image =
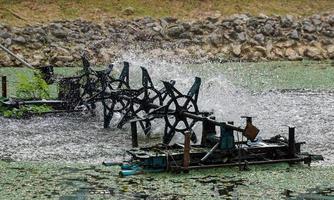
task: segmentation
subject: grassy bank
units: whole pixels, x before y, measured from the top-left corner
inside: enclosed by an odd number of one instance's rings
[[[330,0],[296,0],[292,1],[286,0],[272,0],[264,2],[260,0],[186,0],[182,1],[178,0],[111,0],[77,0],[73,1],[61,0],[32,0],[28,1],[22,0],[0,0],[0,17],[1,21],[10,24],[21,25],[38,23],[53,20],[82,18],[89,20],[98,21],[112,17],[130,18],[148,16],[158,17],[169,16],[173,16],[181,18],[192,18],[205,17],[214,13],[219,13],[225,16],[231,15],[237,13],[250,13],[256,15],[263,13],[268,15],[277,14],[281,15],[288,14],[299,16],[304,16],[327,11],[332,11],[334,6],[334,1]],[[123,11],[132,6],[129,12]]]

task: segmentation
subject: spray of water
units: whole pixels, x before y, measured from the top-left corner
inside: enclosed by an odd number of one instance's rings
[[[141,75],[140,66],[146,67],[157,89],[162,87],[161,80],[176,80],[175,87],[185,94],[189,90],[196,76],[201,77],[202,81],[198,102],[199,111],[213,111],[217,119],[223,121],[234,121],[237,126],[243,126],[245,122],[239,118],[243,115],[254,116],[253,122],[260,130],[261,137],[266,138],[279,134],[287,136],[287,129],[285,125],[297,126],[296,133],[297,140],[307,142],[305,150],[324,155],[326,159],[325,164],[334,164],[334,142],[334,134],[333,127],[334,117],[333,94],[326,92],[293,92],[287,93],[275,92],[253,93],[244,88],[235,86],[224,74],[224,70],[219,65],[210,63],[194,65],[188,64],[181,64],[173,61],[156,58],[152,55],[140,55],[130,52],[125,52],[122,57],[115,61],[115,76],[119,74],[122,68],[122,62],[126,59],[130,64],[130,84],[132,88],[141,88]],[[70,116],[54,116],[39,118],[33,118],[25,121],[0,118],[0,140],[5,142],[0,143],[0,156],[9,156],[16,160],[52,160],[101,162],[108,159],[121,160],[124,150],[130,146],[130,135],[128,129],[118,130],[114,128],[103,130],[102,125],[102,115],[96,118],[68,115]],[[159,134],[163,133],[164,120],[158,120],[154,123],[153,131]],[[116,116],[113,122],[115,126],[118,117]]]

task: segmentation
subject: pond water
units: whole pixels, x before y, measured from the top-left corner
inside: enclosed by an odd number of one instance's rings
[[[247,197],[246,190],[250,191],[250,200],[266,194],[274,199],[279,196],[286,198],[299,199],[298,195],[308,195],[308,191],[315,193],[327,192],[332,195],[333,181],[332,167],[334,163],[334,130],[333,81],[334,71],[330,63],[302,62],[252,63],[238,63],[187,65],[172,64],[168,62],[147,60],[129,54],[123,58],[131,63],[130,85],[134,88],[140,87],[140,66],[146,66],[154,82],[158,88],[162,86],[160,80],[176,80],[176,87],[182,92],[187,92],[191,86],[195,76],[203,78],[198,103],[200,110],[213,111],[218,120],[234,121],[236,125],[244,126],[244,121],[239,118],[243,115],[254,116],[253,122],[260,130],[260,136],[265,139],[278,134],[287,136],[287,125],[296,126],[296,140],[306,142],[302,150],[312,153],[324,155],[325,160],[317,164],[314,170],[293,168],[291,174],[288,166],[278,170],[262,168],[254,171],[240,174],[236,170],[218,171],[206,171],[204,175],[199,172],[194,172],[189,176],[182,175],[180,179],[171,175],[146,175],[135,178],[117,179],[117,168],[102,168],[105,172],[102,186],[95,186],[101,179],[92,182],[84,180],[88,176],[85,170],[81,171],[76,168],[86,168],[90,172],[90,165],[98,166],[105,160],[121,161],[126,157],[125,150],[131,146],[131,138],[128,125],[121,130],[115,128],[103,129],[101,108],[99,105],[95,118],[86,113],[52,115],[21,120],[0,118],[0,159],[10,161],[22,161],[15,164],[2,164],[4,172],[19,174],[20,170],[11,166],[26,162],[39,161],[31,167],[23,165],[23,171],[32,168],[38,172],[42,163],[61,163],[61,167],[54,170],[53,174],[62,173],[66,175],[76,173],[79,177],[72,179],[60,178],[55,181],[66,182],[68,187],[75,189],[65,192],[57,188],[57,198],[61,193],[61,199],[77,199],[100,192],[109,195],[116,192],[118,197],[129,195],[133,198],[154,199],[155,193],[160,197],[165,195],[167,199],[196,199],[193,193],[188,194],[195,187],[201,187],[199,198],[210,194],[213,199],[224,195],[236,199],[238,194]],[[139,140],[141,144],[151,144],[159,142],[164,123],[162,119],[157,121],[154,125],[152,138],[145,138],[142,133]],[[116,75],[122,69],[118,64],[115,68]],[[309,181],[300,187],[299,179]],[[182,135],[176,135],[175,140],[182,140]],[[276,185],[278,180],[279,186],[269,189],[270,185]],[[200,132],[200,126],[196,126],[195,131]],[[164,186],[172,192],[164,192]],[[69,169],[64,169],[64,165],[70,165]],[[5,185],[9,186],[11,181],[6,181]],[[178,187],[186,188],[177,192]],[[220,173],[228,173],[227,178]],[[293,184],[289,186],[290,177]],[[250,183],[256,187],[250,188]],[[79,163],[85,167],[78,167]],[[21,179],[16,177],[12,181]]]

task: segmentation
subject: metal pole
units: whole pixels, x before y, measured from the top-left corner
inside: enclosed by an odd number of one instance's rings
[[[7,97],[7,77],[6,76],[2,76],[2,97],[8,98]]]
[[[289,157],[291,158],[295,157],[295,127],[289,127],[289,136],[288,141]]]
[[[8,49],[2,45],[0,43],[0,48],[5,51],[5,52],[9,54],[19,61],[27,67],[31,69],[35,69],[32,65],[28,63],[24,60],[16,55]]]
[[[137,130],[137,126],[136,122],[131,122],[131,126],[132,140],[132,147],[138,147],[138,141]]]
[[[183,165],[183,169],[184,173],[188,173],[189,172],[188,168],[190,163],[190,135],[191,135],[190,131],[186,131],[184,134],[184,148]]]
[[[202,134],[201,145],[204,146],[208,145],[208,141],[207,140],[209,135],[212,134],[216,134],[215,125],[210,122],[206,120],[205,119],[202,123]],[[210,118],[210,119],[215,120],[215,117],[213,116],[211,117]]]

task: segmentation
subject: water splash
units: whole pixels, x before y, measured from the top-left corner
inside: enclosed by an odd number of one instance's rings
[[[196,76],[202,77],[202,83],[198,103],[200,111],[214,111],[217,120],[234,121],[237,126],[244,126],[244,121],[239,118],[243,115],[254,116],[254,123],[260,130],[260,134],[264,139],[278,134],[287,135],[287,128],[283,125],[291,125],[296,126],[296,140],[307,142],[305,150],[324,155],[326,159],[325,164],[334,164],[334,143],[333,136],[334,118],[333,93],[312,91],[304,92],[270,92],[254,93],[244,88],[234,85],[231,79],[225,75],[225,69],[216,64],[210,63],[196,65],[184,64],[176,64],[172,61],[156,59],[154,55],[148,56],[139,56],[134,53],[128,52],[116,61],[115,71],[116,77],[122,68],[121,63],[124,59],[130,63],[130,84],[132,88],[141,88],[141,76],[140,65],[147,68],[154,83],[158,88],[162,87],[161,80],[175,80],[177,89],[185,93],[189,90]],[[17,160],[55,160],[100,162],[104,160],[113,158],[122,159],[124,150],[130,146],[130,138],[129,129],[119,130],[113,128],[106,130],[102,129],[102,117],[92,118],[88,116],[69,116],[57,116],[41,118],[34,118],[27,120],[15,120],[0,118],[0,138],[2,142],[0,146],[0,156],[8,155]],[[154,132],[163,133],[163,119],[159,123],[155,123]],[[231,62],[232,68],[240,64]],[[235,78],[240,78],[237,70]]]

